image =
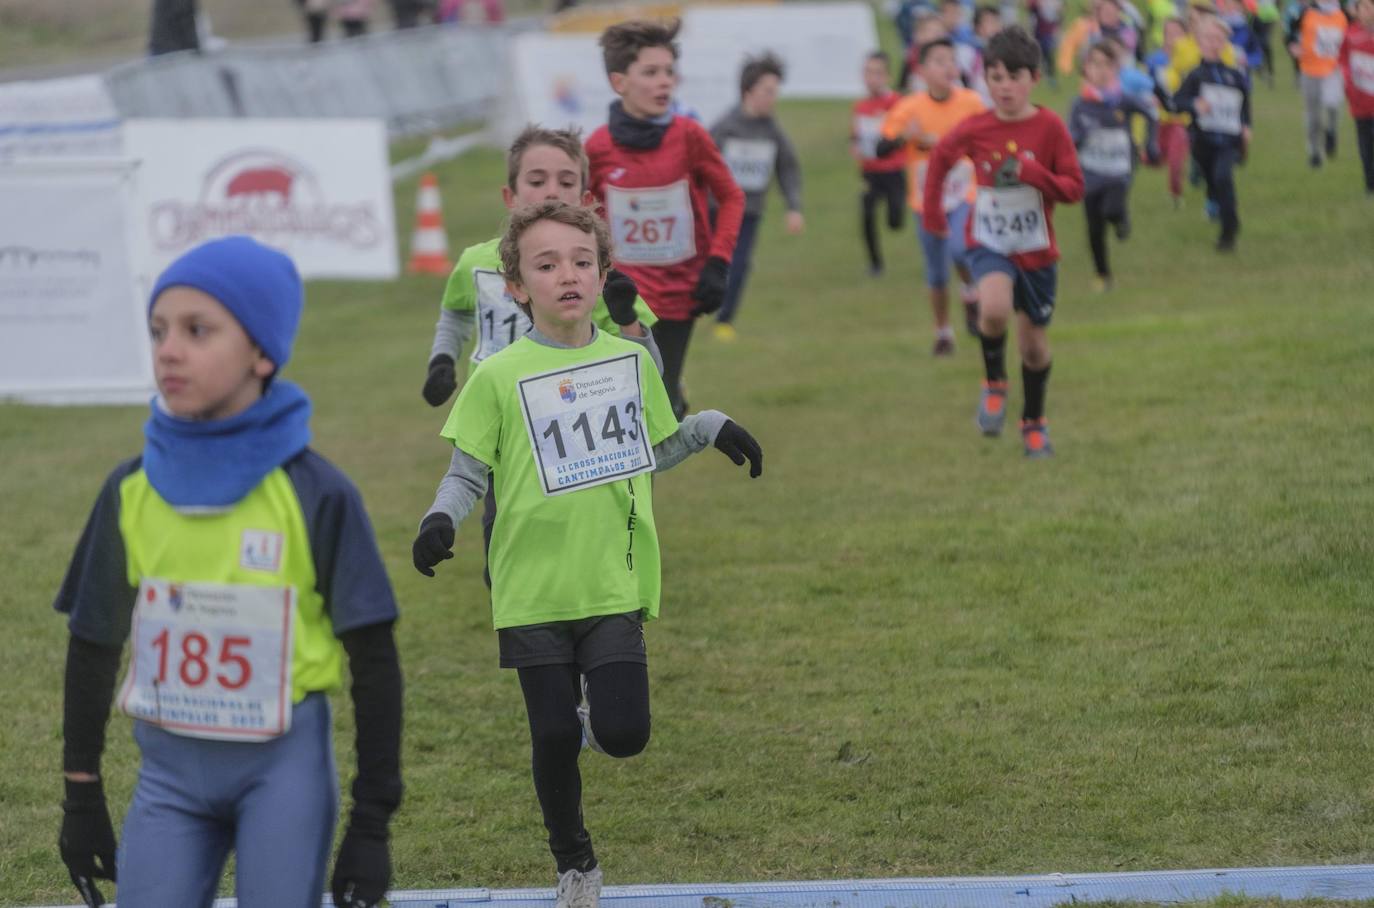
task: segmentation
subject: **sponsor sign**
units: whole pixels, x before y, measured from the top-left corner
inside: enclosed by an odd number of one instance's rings
[[[231,234],[247,234],[292,256],[303,277],[394,278],[399,272],[384,126],[379,120],[130,120],[125,127],[125,150],[141,162],[137,211],[138,240],[148,255],[150,273],[156,274],[181,253],[206,240]]]

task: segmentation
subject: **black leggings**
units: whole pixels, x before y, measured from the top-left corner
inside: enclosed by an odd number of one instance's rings
[[[1240,149],[1239,140],[1216,145],[1194,132],[1192,144],[1192,154],[1202,173],[1207,186],[1207,198],[1218,205],[1221,225],[1221,240],[1233,240],[1239,231],[1238,204],[1234,176],[1234,169],[1239,160]]]
[[[876,224],[876,211],[879,204],[885,201],[887,208],[887,224],[892,231],[900,230],[904,224],[906,187],[905,172],[899,171],[863,174],[865,187],[861,197],[861,208],[863,232],[871,267],[877,269],[883,266]]]
[[[663,362],[663,379],[675,416],[680,419],[685,415],[687,406],[681,386],[683,368],[695,320],[691,319],[683,321],[661,319],[654,324],[652,331]]]
[[[532,743],[532,775],[551,849],[560,874],[572,868],[586,872],[597,866],[591,839],[584,825],[581,804],[581,780],[578,761],[582,746],[582,728],[576,710],[581,698],[579,670],[575,664],[560,664],[517,669],[527,711]],[[612,662],[586,672],[592,730],[598,744],[610,757],[625,758],[642,752],[651,736],[647,666],[641,663]]]
[[[1084,209],[1087,219],[1088,237],[1097,275],[1105,279],[1111,277],[1107,248],[1106,232],[1108,224],[1117,225],[1128,224],[1127,196],[1129,185],[1120,181],[1104,184],[1087,193],[1084,198]]]

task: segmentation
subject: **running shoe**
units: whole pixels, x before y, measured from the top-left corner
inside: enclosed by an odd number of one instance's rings
[[[1212,222],[1217,222],[1220,218],[1220,211],[1219,204],[1210,198],[1205,201],[1204,208],[1204,212],[1208,220]]]
[[[1325,151],[1327,159],[1334,159],[1336,155],[1337,135],[1335,129],[1326,131],[1325,136]]]
[[[598,867],[584,873],[573,868],[559,875],[556,893],[556,908],[598,908],[603,876],[601,869]]]
[[[955,345],[952,337],[946,337],[940,336],[935,340],[932,351],[932,355],[937,357],[948,356],[952,356],[955,351]]]
[[[731,323],[719,322],[714,327],[714,336],[719,341],[728,343],[733,342],[737,339],[737,332]]]
[[[1041,459],[1053,456],[1054,450],[1050,442],[1047,423],[1043,418],[1036,420],[1029,420],[1023,419],[1020,424],[1025,456],[1032,459]]]
[[[592,730],[590,719],[590,707],[587,695],[587,680],[584,674],[581,678],[581,686],[582,698],[576,710],[583,731],[583,746],[588,747],[599,753],[605,753],[596,740]]]
[[[976,424],[984,436],[995,437],[1001,434],[1005,420],[1005,408],[1007,392],[1007,381],[991,382],[984,380],[976,417]]]

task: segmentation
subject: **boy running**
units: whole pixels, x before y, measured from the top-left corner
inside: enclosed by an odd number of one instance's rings
[[[749,460],[751,478],[762,473],[762,450],[747,432],[715,410],[675,420],[663,383],[641,348],[597,329],[589,315],[610,263],[610,240],[605,224],[590,210],[550,201],[515,211],[499,251],[512,294],[534,322],[530,332],[477,367],[463,388],[441,433],[455,448],[450,466],[413,545],[414,565],[428,577],[451,553],[456,528],[483,495],[491,473],[500,511],[491,545],[492,607],[502,666],[517,670],[530,725],[534,782],[558,873],[558,907],[596,908],[603,879],[582,814],[579,757],[584,733],[577,706],[584,691],[589,707],[587,734],[609,756],[625,758],[643,751],[650,734],[649,692],[642,624],[659,612],[660,572],[649,472],[662,472],[712,444],[739,465]]]
[[[1188,116],[1164,111],[1159,112],[1158,143],[1160,153],[1166,164],[1168,176],[1168,190],[1175,209],[1181,208],[1182,203],[1184,171],[1189,158]],[[1180,86],[1182,78],[1174,67],[1172,61],[1176,46],[1187,34],[1183,19],[1171,18],[1163,23],[1163,46],[1151,53],[1147,60],[1147,66],[1154,81],[1156,91],[1171,95]]]
[[[1298,61],[1301,74],[1300,83],[1304,103],[1309,163],[1312,168],[1319,168],[1323,162],[1323,150],[1327,159],[1335,156],[1338,124],[1343,85],[1339,67],[1340,52],[1348,22],[1338,0],[1320,0],[1302,14],[1297,31],[1297,42],[1289,48]]]
[[[909,202],[915,216],[916,228],[925,262],[925,274],[934,320],[935,340],[932,352],[935,357],[954,354],[954,330],[950,327],[948,289],[951,258],[959,269],[966,287],[971,280],[964,258],[964,228],[974,196],[973,164],[965,158],[948,175],[940,199],[950,226],[949,236],[937,236],[927,231],[921,222],[930,153],[939,140],[969,116],[983,112],[986,106],[976,92],[959,84],[955,50],[951,40],[942,38],[926,43],[920,50],[920,72],[928,89],[902,99],[890,112],[883,124],[883,141],[879,143],[879,152],[905,148],[910,189]],[[976,296],[965,297],[966,322],[972,333],[976,327]]]
[[[890,72],[889,58],[883,51],[870,53],[864,64],[863,77],[868,96],[854,103],[851,116],[851,154],[860,165],[864,188],[861,194],[861,220],[871,276],[882,275],[883,261],[879,242],[876,215],[879,204],[886,203],[887,223],[891,230],[901,230],[904,218],[903,196],[907,193],[903,156],[899,148],[881,156],[876,148],[882,137],[882,124],[887,113],[901,100],[901,96],[889,88]]]
[[[775,175],[786,202],[786,228],[789,234],[798,234],[805,228],[801,205],[801,169],[791,141],[773,116],[784,71],[782,62],[769,53],[746,61],[740,76],[740,104],[711,127],[711,134],[738,185],[745,192],[746,204],[731,264],[725,300],[717,316],[715,335],[719,340],[732,341],[736,336],[733,322],[751,266],[753,249],[768,189]]]
[[[1192,116],[1190,137],[1193,156],[1206,182],[1207,198],[1218,210],[1222,230],[1215,247],[1221,252],[1233,252],[1240,227],[1233,170],[1243,157],[1251,137],[1250,84],[1245,74],[1223,62],[1223,50],[1229,46],[1228,27],[1214,15],[1203,15],[1196,29],[1202,63],[1185,78],[1177,93],[1171,96],[1161,94],[1161,99],[1172,112],[1186,112]]]
[[[1054,204],[1077,202],[1084,194],[1084,182],[1071,137],[1055,113],[1032,104],[1028,95],[1039,79],[1041,60],[1038,44],[1020,27],[1011,27],[992,38],[985,53],[987,77],[995,108],[964,120],[935,147],[928,167],[922,211],[924,228],[934,235],[946,235],[949,229],[941,199],[945,178],[963,157],[973,161],[977,183],[976,201],[966,229],[967,256],[977,285],[980,308],[979,329],[986,373],[977,413],[977,426],[987,436],[999,435],[1004,425],[1007,378],[1005,363],[1006,334],[1013,311],[1017,312],[1017,333],[1025,395],[1021,426],[1025,455],[1037,459],[1053,454],[1043,411],[1051,361],[1046,332],[1054,311],[1058,254],[1052,220]]]
[[[153,287],[148,312],[157,387],[141,456],[124,462],[105,481],[54,605],[70,617],[63,720],[63,772],[66,791],[59,844],[63,860],[88,906],[104,904],[94,879],[116,880],[116,846],[103,788],[101,761],[120,659],[126,640],[132,650],[117,706],[131,717],[142,762],[118,853],[118,902],[141,908],[210,908],[227,855],[235,851],[237,903],[245,908],[318,908],[338,811],[329,692],[342,687],[346,656],[355,713],[357,761],[352,810],[330,885],[335,905],[363,908],[379,903],[389,883],[388,821],[400,802],[401,675],[392,630],[398,611],[362,500],[346,476],[309,447],[311,403],[301,388],[277,376],[289,358],[303,302],[300,279],[290,258],[241,235],[204,243],[172,262]]]
[[[1148,125],[1145,147],[1153,147],[1155,140],[1155,116],[1153,108],[1124,92],[1118,78],[1117,51],[1113,41],[1103,41],[1090,48],[1083,64],[1083,87],[1070,112],[1068,126],[1078,154],[1085,181],[1084,205],[1090,246],[1096,271],[1095,289],[1103,293],[1113,285],[1107,252],[1106,228],[1112,225],[1119,241],[1126,241],[1130,232],[1128,201],[1137,155],[1132,128],[1132,116],[1144,117]]]
[[[1374,198],[1374,0],[1358,0],[1354,10],[1356,19],[1347,32],[1340,53],[1340,64],[1345,86],[1346,95],[1355,124],[1358,148],[1362,165],[1366,195]]]
[[[590,190],[602,204],[610,226],[616,266],[633,280],[660,321],[652,328],[663,359],[665,381],[676,416],[687,410],[682,388],[682,372],[695,318],[718,311],[726,296],[730,261],[745,208],[745,198],[707,131],[694,121],[671,113],[676,74],[678,20],[665,25],[644,21],[625,22],[608,28],[599,39],[609,82],[619,99],[610,105],[608,124],[597,129],[585,143],[590,162]],[[713,226],[708,216],[708,194],[720,204]]]

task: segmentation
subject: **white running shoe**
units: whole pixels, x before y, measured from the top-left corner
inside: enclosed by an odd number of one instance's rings
[[[590,711],[589,700],[587,696],[587,680],[584,674],[581,679],[582,700],[576,709],[583,731],[583,747],[589,747],[597,753],[606,753],[597,742],[592,731],[590,719]]]
[[[559,876],[556,892],[556,908],[599,908],[599,898],[602,886],[602,872],[599,867],[585,873],[574,869],[565,872]]]

